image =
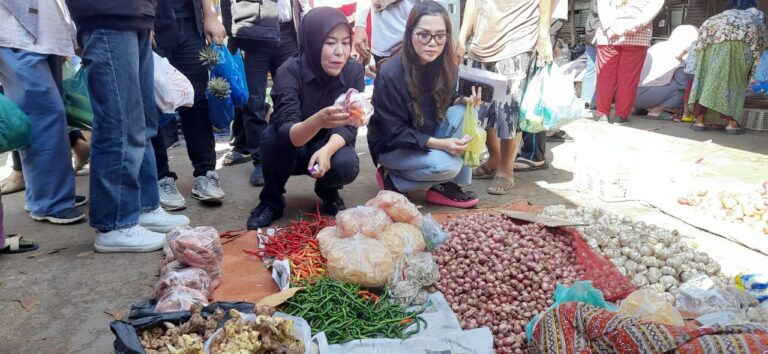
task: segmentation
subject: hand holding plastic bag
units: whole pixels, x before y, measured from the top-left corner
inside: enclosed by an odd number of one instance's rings
[[[530,80],[521,104],[521,117],[520,126],[522,130],[532,133],[556,129],[581,117],[581,101],[576,97],[572,79],[568,76],[562,74],[557,65],[553,63],[538,70],[534,77]]]
[[[485,148],[486,136],[486,132],[482,127],[477,117],[477,112],[474,105],[468,104],[464,116],[462,127],[462,133],[465,139],[468,139],[467,147],[463,154],[464,164],[469,167],[474,168],[480,166],[481,162],[481,156]]]
[[[346,93],[341,95],[335,102],[334,105],[343,108],[350,116],[351,125],[358,127],[366,126],[369,122],[370,118],[374,111],[372,104],[368,101],[364,95],[353,88],[350,88]]]

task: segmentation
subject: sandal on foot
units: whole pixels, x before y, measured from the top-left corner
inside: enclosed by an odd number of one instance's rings
[[[433,204],[465,209],[471,208],[479,203],[479,198],[474,193],[465,191],[462,187],[455,183],[451,182],[446,182],[432,186],[425,196],[425,200],[429,203]]]
[[[701,132],[706,131],[710,128],[709,127],[705,125],[693,124],[690,127],[690,129],[696,132]]]
[[[740,135],[745,134],[745,129],[740,127],[734,128],[733,128],[726,126],[724,130],[724,133],[727,135]]]
[[[548,163],[545,161],[537,162],[527,159],[520,157],[518,157],[515,162],[514,172],[524,172],[548,169]]]
[[[12,176],[0,182],[0,190],[3,195],[9,194],[25,190],[25,182],[23,178],[15,179],[14,180]]]
[[[547,141],[550,142],[569,142],[573,141],[573,138],[566,133],[565,131],[561,130],[552,135],[547,137]]]
[[[222,163],[223,166],[232,166],[252,161],[251,155],[245,155],[233,150],[231,150],[223,156]]]
[[[28,252],[36,250],[40,247],[36,242],[32,241],[24,240],[22,235],[18,235],[10,234],[5,236],[5,246],[1,251],[0,249],[0,254],[14,254]]]
[[[510,193],[514,185],[514,178],[510,178],[498,176],[496,176],[491,183],[487,190],[488,193],[494,195],[505,195]]]
[[[483,164],[476,168],[472,171],[472,175],[473,179],[490,179],[494,178],[496,171],[494,170],[489,169],[485,164]]]

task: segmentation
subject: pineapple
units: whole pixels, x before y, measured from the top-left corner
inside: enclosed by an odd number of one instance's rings
[[[219,64],[219,58],[217,53],[213,47],[205,47],[200,51],[199,55],[199,59],[203,65],[206,65],[210,67],[214,66]]]
[[[208,82],[207,86],[207,90],[213,95],[220,98],[226,98],[230,96],[231,92],[231,88],[230,84],[226,79],[219,77],[214,77],[216,78],[211,78]]]

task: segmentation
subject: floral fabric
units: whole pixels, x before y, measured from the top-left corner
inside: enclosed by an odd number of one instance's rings
[[[743,41],[727,41],[710,46],[703,50],[697,50],[697,59],[694,79],[689,100],[690,104],[698,103],[703,106],[727,116],[737,119],[741,118],[748,83],[749,73],[753,65],[753,57],[749,48]],[[717,120],[713,121],[712,124],[718,124]]]
[[[763,22],[764,14],[753,8],[746,10],[728,10],[714,16],[706,20],[700,28],[700,37],[696,47],[697,51],[702,51],[711,46],[720,43],[728,41],[742,41],[746,43],[755,61],[759,60],[761,54],[766,41],[766,28]]]

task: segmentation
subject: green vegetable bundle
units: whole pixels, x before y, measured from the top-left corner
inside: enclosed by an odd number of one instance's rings
[[[419,316],[423,311],[407,312],[405,308],[390,302],[386,294],[379,297],[354,285],[332,280],[328,278],[322,278],[313,285],[307,287],[288,300],[284,312],[304,318],[310,325],[313,335],[324,331],[330,344],[338,344],[358,339],[373,338],[396,338],[405,339],[421,330],[422,321],[426,327],[426,321]],[[405,330],[413,324],[415,328]]]

